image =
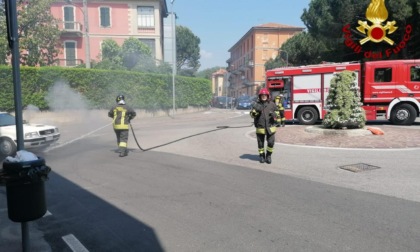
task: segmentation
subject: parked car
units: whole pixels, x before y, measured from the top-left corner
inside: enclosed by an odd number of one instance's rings
[[[216,98],[215,96],[215,101],[213,107],[220,108],[233,108],[234,104],[234,101],[232,97],[221,96],[217,96]]]
[[[237,109],[251,109],[252,107],[253,102],[249,96],[241,96],[237,98],[236,110]]]
[[[43,147],[46,147],[53,143],[57,141],[60,137],[59,129],[54,126],[38,124],[31,124],[23,120],[24,147],[24,149],[31,149]],[[15,120],[14,116],[6,112],[0,112],[0,157],[13,156],[16,154],[17,148],[17,141]]]

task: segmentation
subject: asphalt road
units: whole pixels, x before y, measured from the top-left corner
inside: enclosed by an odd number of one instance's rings
[[[116,143],[109,120],[101,115],[88,115],[83,119],[55,121],[62,131],[62,138],[59,145],[41,153],[53,170],[46,184],[48,215],[30,224],[32,251],[417,251],[420,246],[420,197],[418,148],[383,150],[321,148],[276,144],[272,165],[258,163],[256,140],[252,136],[251,122],[246,113],[228,110],[213,110],[187,115],[178,115],[174,118],[137,118],[131,123],[143,152],[136,146],[132,134],[128,143],[131,149],[129,156],[120,159],[115,151]],[[8,251],[20,251],[19,224],[8,220],[4,193],[1,187],[0,216],[0,246]],[[375,166],[379,169],[353,173],[339,167],[359,163]]]

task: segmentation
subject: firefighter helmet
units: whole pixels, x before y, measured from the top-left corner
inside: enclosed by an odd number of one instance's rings
[[[117,103],[121,101],[121,100],[125,100],[125,99],[124,95],[119,95],[116,97],[116,101]]]
[[[266,88],[262,88],[259,92],[258,96],[260,97],[262,95],[267,95],[268,97],[269,98],[270,98],[270,94],[268,90]]]

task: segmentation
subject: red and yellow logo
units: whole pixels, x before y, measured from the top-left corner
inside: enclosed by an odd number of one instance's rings
[[[361,33],[364,38],[354,41],[351,26],[349,23],[343,27],[344,38],[344,42],[347,47],[352,49],[357,54],[363,53],[364,58],[381,59],[385,57],[389,57],[393,54],[398,54],[402,49],[406,47],[406,44],[410,38],[412,30],[412,26],[410,24],[406,25],[404,35],[402,40],[396,43],[387,35],[394,33],[398,28],[396,25],[396,21],[387,21],[388,17],[388,11],[385,5],[385,0],[371,0],[371,2],[368,6],[366,12],[366,20],[358,20],[358,26],[356,28],[360,35]],[[385,49],[385,51],[363,51],[362,45],[368,42],[380,43],[383,42],[388,43],[390,47]]]
[[[388,12],[385,5],[385,0],[372,0],[368,7],[366,11],[366,17],[373,25],[368,25],[367,21],[358,20],[359,27],[358,25],[357,29],[358,31],[368,36],[358,42],[362,45],[367,42],[370,41],[377,43],[384,41],[392,46],[395,42],[393,40],[387,37],[387,34],[391,34],[396,31],[398,27],[395,27],[396,21],[388,21],[383,27],[382,23],[387,20],[388,16]]]

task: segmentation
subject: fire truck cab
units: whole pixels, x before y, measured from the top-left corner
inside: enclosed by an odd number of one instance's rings
[[[346,70],[354,71],[357,76],[356,80],[360,88],[362,106],[365,111],[367,120],[388,119],[394,124],[401,125],[411,125],[419,115],[420,107],[420,60],[390,60],[386,61],[375,61],[363,63],[356,62],[330,63],[293,67],[286,67],[273,69],[266,72],[266,85],[272,97],[282,93],[285,100],[285,116],[288,121],[296,119],[302,124],[310,125],[322,120],[327,112],[327,99],[331,80],[335,73]]]

